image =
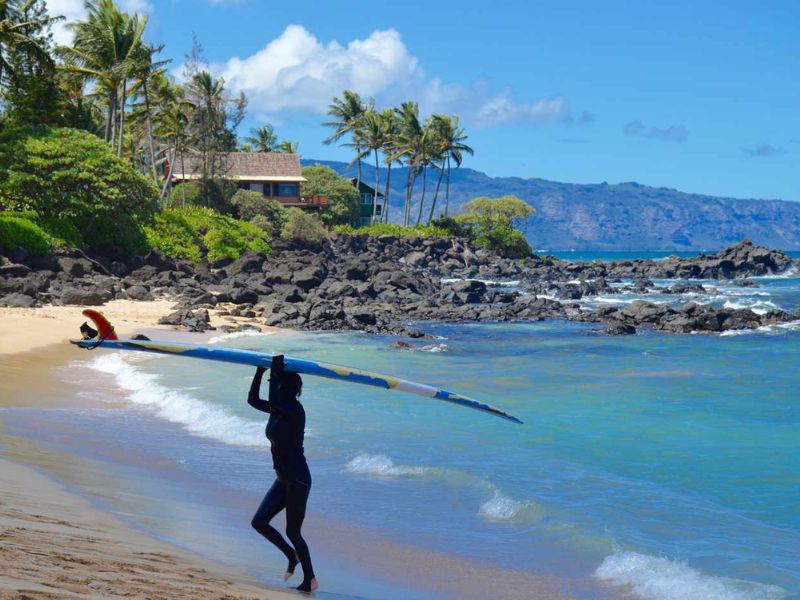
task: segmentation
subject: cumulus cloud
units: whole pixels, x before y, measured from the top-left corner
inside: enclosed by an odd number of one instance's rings
[[[745,155],[751,158],[770,157],[780,153],[781,149],[772,145],[767,144],[763,144],[752,147],[744,148]]]
[[[73,41],[73,35],[67,26],[71,22],[84,19],[86,15],[84,0],[46,0],[48,14],[52,16],[64,16],[65,19],[54,24],[52,30],[54,40],[56,44],[67,45]],[[150,13],[153,9],[152,5],[146,0],[119,0],[118,5],[121,10],[133,13]]]
[[[628,136],[664,141],[683,142],[688,138],[688,130],[682,125],[672,125],[666,128],[650,127],[649,129],[639,120],[634,120],[625,125],[623,129],[623,133]]]
[[[519,102],[507,91],[493,94],[488,91],[486,82],[480,80],[471,86],[447,83],[426,74],[417,58],[409,50],[396,29],[376,30],[366,38],[350,40],[345,46],[336,41],[324,43],[302,26],[292,24],[260,50],[247,57],[234,57],[223,63],[212,65],[212,69],[235,91],[244,91],[248,96],[250,108],[264,115],[290,111],[323,114],[332,98],[346,89],[353,89],[363,95],[376,97],[380,103],[392,104],[410,98],[419,99],[423,112],[456,112],[478,125],[490,126],[518,122],[540,122],[561,120],[569,117],[570,107],[565,97],[557,96]]]

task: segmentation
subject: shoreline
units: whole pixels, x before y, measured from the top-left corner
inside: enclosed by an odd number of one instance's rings
[[[173,591],[171,585],[188,589],[199,578],[207,588],[199,597],[280,599],[297,596],[273,588],[274,584],[254,580],[249,569],[239,570],[215,559],[202,549],[169,537],[160,538],[137,522],[136,515],[93,500],[93,494],[65,476],[87,459],[26,437],[16,437],[7,427],[0,431],[0,478],[3,490],[12,489],[18,500],[12,505],[5,498],[0,513],[1,530],[18,527],[34,533],[13,537],[13,547],[23,553],[45,553],[41,563],[28,571],[18,553],[2,557],[15,568],[4,578],[0,577],[0,599],[26,593],[82,596],[101,584],[108,595],[119,575],[115,565],[125,564],[138,575],[146,570],[150,589],[164,589],[157,597],[198,597]],[[312,513],[308,517],[311,531],[327,531],[325,537],[314,541],[320,555],[337,556],[342,539],[366,552],[366,560],[349,555],[319,561],[330,568],[322,582],[324,593],[333,588],[324,584],[346,581],[353,570],[378,581],[380,586],[396,589],[417,585],[421,598],[480,597],[476,590],[465,590],[462,578],[469,580],[483,572],[483,593],[491,593],[491,582],[501,576],[509,588],[505,597],[518,598],[565,599],[575,597],[562,591],[566,586],[549,576],[478,565],[465,557],[413,547],[386,538],[381,533]],[[53,370],[71,362],[62,345],[50,339],[50,345],[33,345],[28,352],[9,353],[0,371],[5,375],[1,408],[98,408],[99,403],[73,396]],[[65,522],[55,527],[51,546],[35,534],[34,526],[8,521],[7,510],[14,518]],[[71,321],[80,309],[59,309],[54,316],[50,311],[40,320],[47,326],[60,317]],[[152,328],[153,322],[141,317],[127,321],[120,329],[124,334],[136,328]],[[146,553],[168,556],[169,572],[152,568]],[[87,541],[72,553],[68,543],[61,544],[59,534],[68,537],[76,532]],[[116,546],[111,552],[103,548],[107,538],[92,534],[95,527]],[[152,548],[127,556],[127,539],[132,539],[131,547]],[[100,568],[112,579],[111,583],[94,577],[93,571]],[[90,471],[94,485],[103,480],[102,471]],[[442,575],[425,574],[433,563]],[[52,504],[37,502],[36,498],[58,499]],[[48,363],[46,368],[31,374],[43,360]],[[419,575],[408,582],[408,569]],[[257,499],[247,497],[247,510]],[[47,393],[57,385],[63,387],[56,393]],[[365,597],[384,598],[380,592]],[[101,408],[116,409],[104,401]],[[69,578],[60,572],[69,567]],[[48,454],[59,457],[55,460],[44,458]],[[271,557],[268,547],[263,547],[266,556]],[[69,333],[63,324],[64,340]],[[19,318],[31,318],[25,312]],[[0,331],[7,326],[4,318]],[[124,593],[119,586],[114,593]]]

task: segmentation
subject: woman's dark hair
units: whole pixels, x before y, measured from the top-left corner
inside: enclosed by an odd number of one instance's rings
[[[303,384],[300,375],[294,372],[284,372],[281,378],[280,393],[283,401],[288,401],[295,400],[301,390]]]

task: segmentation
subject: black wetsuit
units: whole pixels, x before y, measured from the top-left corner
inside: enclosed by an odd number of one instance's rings
[[[303,569],[304,581],[298,589],[308,590],[314,574],[308,547],[301,534],[301,530],[311,485],[311,476],[304,454],[303,445],[305,422],[305,414],[302,404],[295,398],[287,398],[280,390],[281,373],[273,372],[270,381],[269,401],[258,398],[264,370],[259,370],[253,380],[247,402],[253,407],[270,415],[266,428],[266,436],[270,440],[273,463],[277,478],[265,496],[252,520],[252,526],[284,553],[289,561],[288,571],[293,572],[298,557]],[[281,534],[269,524],[274,515],[286,508],[286,533],[294,548],[288,544]]]

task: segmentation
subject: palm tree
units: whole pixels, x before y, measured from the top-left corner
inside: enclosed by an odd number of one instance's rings
[[[276,146],[274,151],[278,153],[282,153],[297,154],[299,147],[299,141],[295,141],[283,140]]]
[[[153,61],[153,56],[163,50],[163,45],[155,47],[142,43],[140,49],[140,54],[137,58],[132,74],[134,78],[134,85],[131,90],[132,95],[141,89],[144,105],[148,144],[148,161],[150,165],[154,182],[158,186],[158,177],[156,165],[156,157],[154,148],[153,129],[153,117],[148,84],[152,80],[159,77],[163,77],[166,72],[166,66],[171,60]]]
[[[278,145],[277,136],[274,131],[273,126],[268,124],[251,130],[252,136],[245,137],[245,140],[251,147],[254,152],[266,153],[276,151]]]
[[[16,74],[9,63],[8,56],[23,51],[45,64],[52,66],[53,61],[46,47],[29,32],[40,30],[64,18],[63,16],[49,17],[29,17],[30,12],[36,0],[26,0],[22,2],[15,0],[0,0],[0,83],[2,83],[3,76],[7,72],[13,83],[16,79]]]
[[[390,158],[394,160],[402,161],[406,164],[408,171],[406,185],[406,193],[402,223],[404,227],[408,226],[410,211],[411,198],[416,179],[420,172],[419,159],[424,141],[424,133],[422,125],[419,120],[419,103],[407,101],[402,103],[400,107],[395,109],[398,119],[398,128],[393,147],[394,151]]]
[[[121,157],[128,80],[139,67],[142,55],[142,38],[148,18],[121,12],[111,0],[86,0],[87,19],[70,24],[75,34],[75,39],[72,47],[62,47],[60,51],[70,59],[67,68],[83,75],[108,94],[108,113],[106,125],[105,139],[113,145],[118,138],[118,153]],[[116,129],[117,110],[119,110],[119,136]]]
[[[390,182],[392,165],[398,160],[393,156],[396,150],[398,127],[398,121],[397,114],[394,109],[389,108],[383,110],[381,114],[385,132],[384,144],[381,150],[384,156],[384,163],[387,168],[384,196],[384,203],[382,217],[383,222],[388,223],[388,215],[390,203]]]
[[[351,90],[345,90],[342,98],[334,98],[328,108],[327,114],[332,117],[332,121],[324,122],[323,125],[334,128],[334,132],[322,142],[327,145],[339,140],[347,134],[354,136],[355,132],[359,129],[361,117],[375,101],[371,101],[369,105],[362,101],[358,93]],[[357,187],[360,187],[361,175],[361,158],[357,158]],[[360,154],[360,148],[354,140],[352,144],[356,149],[356,155]]]
[[[468,138],[463,129],[459,125],[459,117],[455,115],[451,116],[438,114],[432,116],[433,142],[436,146],[437,157],[442,161],[438,168],[440,173],[428,218],[428,224],[433,218],[437,200],[443,176],[447,173],[446,202],[444,214],[447,217],[449,206],[450,162],[452,158],[458,168],[461,164],[465,153],[472,155],[475,151],[463,142]]]
[[[227,100],[224,90],[224,80],[220,78],[215,78],[207,71],[200,71],[194,75],[186,87],[189,96],[194,106],[192,122],[195,141],[202,158],[202,175],[203,179],[209,178],[213,179],[216,173],[216,152],[220,134],[225,131],[225,104]]]
[[[377,210],[377,204],[380,182],[379,152],[386,148],[389,138],[390,132],[387,128],[388,123],[384,121],[383,113],[370,109],[362,115],[360,125],[354,134],[356,147],[361,150],[357,155],[356,161],[366,157],[371,153],[374,153],[375,165],[375,184],[373,197],[371,223],[375,222]]]

